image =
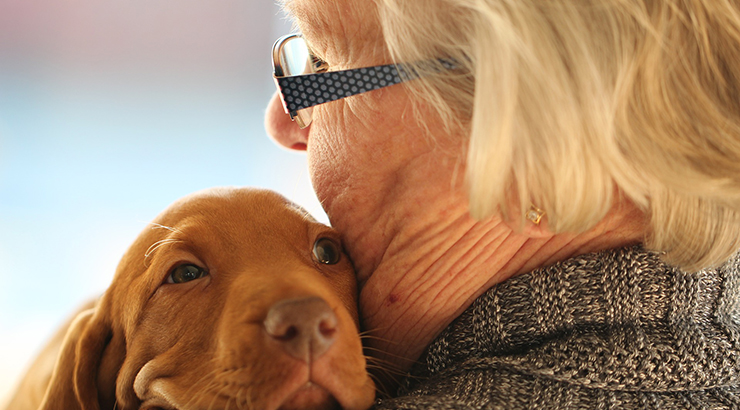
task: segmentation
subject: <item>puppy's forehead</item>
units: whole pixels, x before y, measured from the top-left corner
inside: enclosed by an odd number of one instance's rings
[[[154,223],[177,230],[215,229],[225,233],[229,231],[242,232],[246,229],[257,234],[277,233],[280,229],[297,229],[309,225],[318,225],[315,219],[302,208],[273,191],[251,188],[213,188],[184,197],[171,205],[155,219]]]

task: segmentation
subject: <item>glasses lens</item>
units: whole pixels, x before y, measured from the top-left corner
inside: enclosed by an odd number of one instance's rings
[[[304,39],[301,37],[292,37],[285,42],[281,49],[280,58],[283,69],[286,76],[292,76],[308,74],[312,74],[312,65],[309,51]]]
[[[282,68],[284,76],[293,76],[311,74],[315,72],[312,58],[305,40],[300,36],[292,36],[285,40],[279,50],[279,63]],[[312,108],[306,108],[296,112],[293,118],[301,128],[307,127],[311,122]]]

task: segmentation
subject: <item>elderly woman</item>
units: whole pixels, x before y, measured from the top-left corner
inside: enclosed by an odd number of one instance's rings
[[[287,0],[286,5],[302,35],[281,38],[274,48],[278,92],[266,111],[267,132],[284,147],[307,151],[313,186],[333,226],[340,231],[361,283],[360,305],[370,353],[405,377],[377,407],[413,409],[504,408],[671,408],[740,408],[740,262],[734,257],[740,245],[740,4],[727,0]]]

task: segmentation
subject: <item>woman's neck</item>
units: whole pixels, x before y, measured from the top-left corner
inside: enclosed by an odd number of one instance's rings
[[[633,207],[620,206],[593,229],[581,234],[539,235],[535,237],[514,231],[498,217],[483,221],[475,221],[469,217],[465,207],[444,204],[437,209],[424,208],[423,214],[433,217],[415,220],[406,214],[398,231],[386,230],[391,233],[375,260],[367,259],[366,255],[352,255],[358,268],[361,285],[360,308],[369,354],[379,366],[396,375],[404,374],[420,356],[428,344],[478,297],[491,287],[513,276],[581,254],[619,247],[640,242],[644,235],[642,228],[642,214]],[[389,226],[386,220],[382,226]]]

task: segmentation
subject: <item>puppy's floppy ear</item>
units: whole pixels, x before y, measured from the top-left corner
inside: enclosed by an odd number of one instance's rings
[[[39,410],[99,410],[104,401],[106,409],[113,406],[110,400],[115,400],[115,374],[110,376],[110,372],[117,373],[116,363],[120,366],[123,354],[106,348],[110,344],[112,329],[106,315],[101,310],[105,297],[96,307],[79,313],[70,326],[64,340],[48,387]],[[102,385],[99,381],[105,383],[111,385]],[[107,374],[100,374],[101,370]]]

